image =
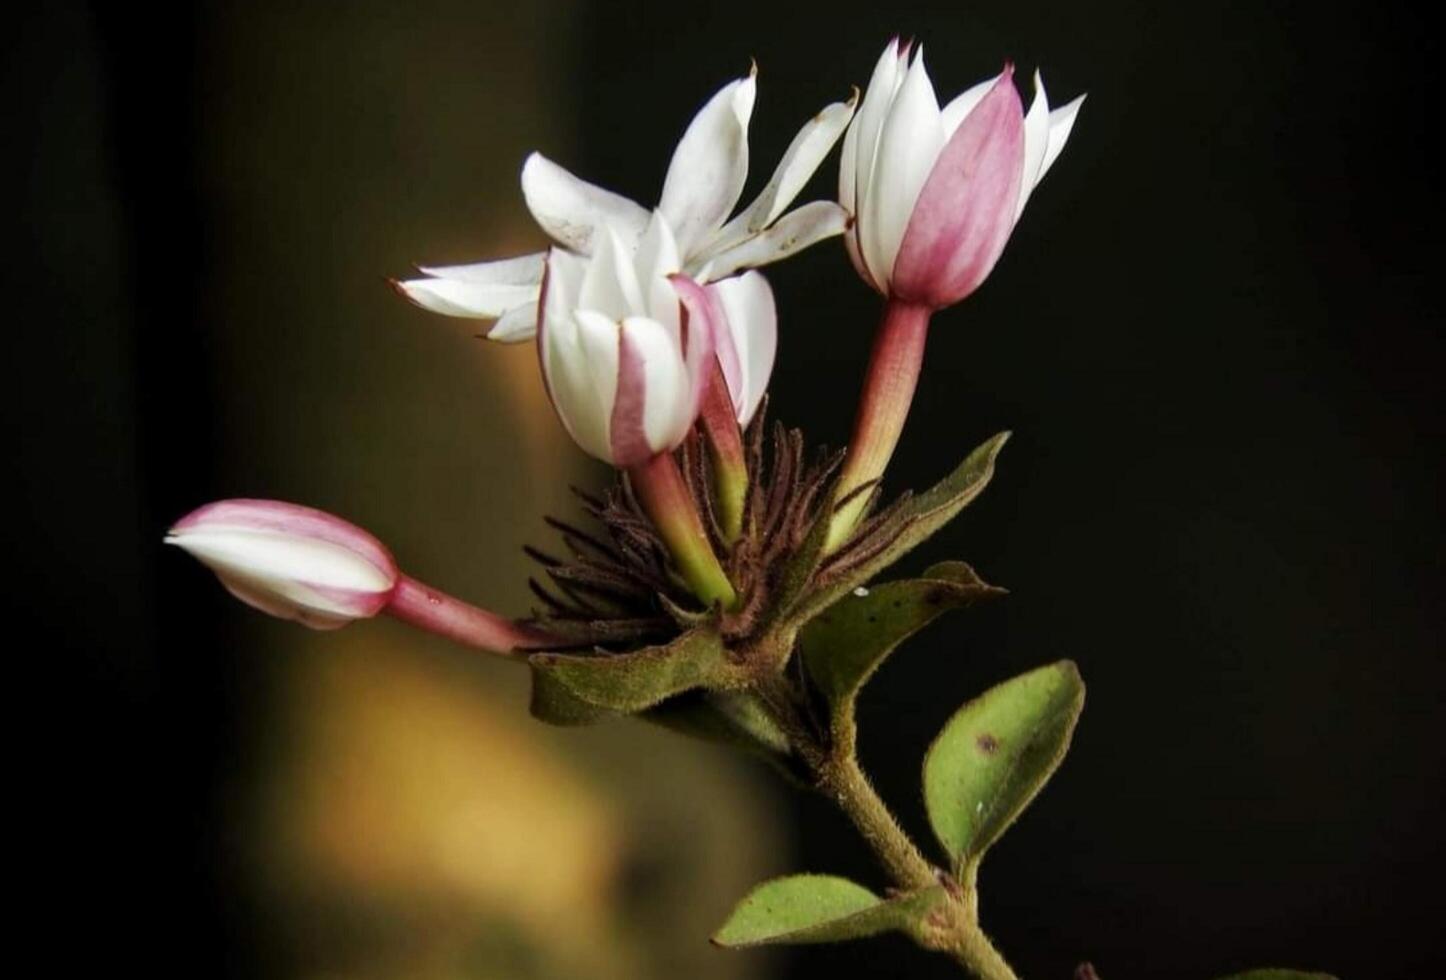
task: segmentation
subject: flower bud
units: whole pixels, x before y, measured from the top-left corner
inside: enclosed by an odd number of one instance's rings
[[[368,532],[335,516],[308,507],[272,500],[232,499],[208,504],[186,515],[171,528],[164,541],[180,547],[212,569],[226,589],[243,602],[278,618],[293,620],[316,629],[335,629],[355,619],[372,617],[387,606],[400,576],[390,552]]]
[[[845,238],[851,259],[865,281],[887,297],[936,309],[962,300],[984,281],[999,258],[1030,193],[1064,147],[1083,97],[1051,113],[1040,76],[1035,75],[1036,95],[1026,116],[1008,66],[996,78],[980,83],[940,108],[920,52],[914,55],[896,40],[884,51],[843,147],[840,174],[840,201],[855,219]]]

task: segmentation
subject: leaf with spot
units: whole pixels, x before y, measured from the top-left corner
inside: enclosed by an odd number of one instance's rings
[[[532,713],[541,720],[560,725],[586,724],[609,713],[632,714],[654,707],[670,697],[699,688],[722,689],[738,685],[738,668],[729,661],[719,633],[711,626],[690,631],[667,644],[619,654],[600,652],[589,655],[541,653],[528,657],[533,679]]]
[[[945,562],[929,568],[921,578],[887,583],[862,591],[848,593],[801,630],[797,646],[810,675],[830,706],[836,733],[852,733],[855,699],[865,683],[899,645],[943,613],[1005,592],[986,583],[964,562]]]
[[[906,500],[891,514],[885,515],[879,527],[845,546],[830,563],[826,563],[814,582],[814,590],[800,601],[797,608],[789,613],[789,620],[801,624],[821,613],[854,588],[865,584],[943,527],[982,492],[992,477],[996,459],[1011,433],[1003,431],[980,445],[946,478],[924,493]]]
[[[1063,759],[1083,704],[1085,688],[1074,662],[1061,661],[1004,682],[962,707],[946,724],[929,749],[924,765],[924,794],[929,818],[937,837],[953,859],[956,875],[976,864],[1042,788]]]
[[[827,875],[799,874],[776,879],[758,886],[735,907],[731,915],[711,940],[719,946],[734,948],[771,944],[808,944],[834,942],[862,938],[895,931],[917,934],[929,912],[945,899],[943,889],[938,886],[886,900],[848,879]]]

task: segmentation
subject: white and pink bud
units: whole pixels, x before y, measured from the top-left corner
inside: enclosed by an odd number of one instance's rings
[[[387,606],[401,577],[391,554],[375,537],[357,526],[317,509],[271,500],[233,499],[208,504],[186,515],[171,528],[165,539],[210,567],[227,590],[247,604],[279,618],[296,621],[316,629],[335,629],[357,619],[374,617]]]
[[[210,568],[228,591],[243,602],[270,615],[318,629],[333,629],[383,613],[417,628],[478,649],[504,654],[554,645],[556,639],[538,630],[462,601],[401,573],[389,550],[367,531],[331,514],[305,506],[275,500],[231,499],[208,504],[183,517],[169,530],[164,542],[180,547]]]
[[[1051,112],[1040,75],[1035,75],[1035,98],[1025,114],[1008,65],[1000,74],[965,91],[941,109],[919,51],[893,40],[875,68],[863,101],[843,144],[840,174],[840,201],[854,218],[845,240],[851,259],[865,281],[890,299],[935,309],[958,302],[978,288],[996,264],[1032,190],[1062,151],[1084,97]]]

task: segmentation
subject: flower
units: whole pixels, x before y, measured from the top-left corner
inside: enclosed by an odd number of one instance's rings
[[[373,617],[387,606],[401,576],[389,551],[374,536],[345,520],[312,508],[273,500],[231,499],[207,504],[180,519],[167,534],[165,542],[180,547],[212,569],[226,589],[243,602],[278,618],[297,621],[316,629],[335,629],[356,619]]]
[[[621,468],[634,467],[681,444],[698,416],[706,375],[714,354],[714,323],[700,286],[679,273],[681,263],[676,241],[662,214],[655,214],[634,252],[611,226],[601,228],[593,257],[585,258],[556,247],[549,252],[537,347],[544,379],[557,415],[579,446],[591,455]],[[690,329],[684,329],[683,300],[699,313]]]
[[[885,296],[936,308],[960,301],[983,282],[999,257],[1033,189],[1062,151],[1084,97],[1051,112],[1040,74],[1035,74],[1035,98],[1024,114],[1009,65],[998,76],[975,85],[940,109],[920,50],[911,58],[911,47],[894,40],[878,61],[857,116],[844,139],[840,171],[840,201],[855,219],[844,237],[851,259],[864,280]]]
[[[803,126],[784,154],[770,181],[752,204],[728,221],[742,191],[748,171],[747,129],[756,95],[756,70],[724,86],[697,112],[674,151],[657,208],[675,233],[681,271],[705,283],[725,279],[737,271],[774,262],[844,230],[847,215],[836,202],[816,201],[784,214],[853,117],[854,101],[830,104]],[[527,340],[536,334],[538,298],[546,254],[541,252],[510,259],[465,265],[420,268],[427,277],[395,283],[404,296],[431,311],[459,317],[497,319],[486,337],[507,342]],[[537,224],[561,246],[580,255],[593,255],[609,226],[627,252],[638,248],[651,219],[648,209],[630,199],[587,182],[536,152],[524,164],[521,181],[526,202]]]

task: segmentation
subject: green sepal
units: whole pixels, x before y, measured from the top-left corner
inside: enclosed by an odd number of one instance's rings
[[[758,886],[736,906],[723,926],[712,937],[713,944],[733,948],[772,944],[810,944],[836,942],[868,937],[894,930],[916,935],[930,911],[945,900],[944,888],[937,886],[886,900],[848,879],[827,875],[800,874],[775,879]]]
[[[788,754],[791,750],[787,736],[764,711],[756,699],[742,692],[728,691],[695,691],[666,701],[647,711],[643,717],[665,727],[699,738],[731,745],[765,756]]]
[[[1278,968],[1265,968],[1251,970],[1221,978],[1219,980],[1338,980],[1335,976],[1326,973],[1302,971]]]
[[[948,722],[932,744],[925,759],[923,777],[926,808],[935,834],[953,859],[956,876],[976,863],[1032,800],[1062,761],[1083,705],[1085,688],[1074,662],[1061,661],[1004,682],[962,707]]]
[[[791,615],[794,607],[802,601],[810,601],[808,590],[815,574],[826,557],[825,551],[832,515],[830,507],[821,507],[818,514],[800,546],[789,559],[774,589],[769,616],[770,621],[792,621],[803,622],[802,618]]]
[[[797,646],[811,677],[830,706],[835,722],[847,724],[852,718],[855,697],[880,665],[902,642],[948,610],[970,605],[981,599],[1003,594],[1004,590],[987,584],[964,562],[945,562],[927,569],[920,579],[895,581],[847,594],[809,622],[800,633]]]
[[[841,560],[821,572],[812,593],[789,616],[794,622],[803,623],[822,612],[851,590],[869,581],[939,530],[980,494],[992,478],[996,458],[1011,434],[1006,431],[996,435],[975,449],[950,475],[926,492],[907,500],[886,518],[882,526],[869,534],[869,538],[887,542],[858,560],[849,560],[847,545],[840,553]]]
[[[540,653],[528,657],[533,679],[532,713],[541,720],[557,724],[578,724],[590,722],[607,713],[634,714],[655,706],[670,697],[699,688],[721,689],[738,685],[739,669],[729,661],[719,633],[711,626],[693,630],[666,644],[618,654],[599,652],[587,655]]]

